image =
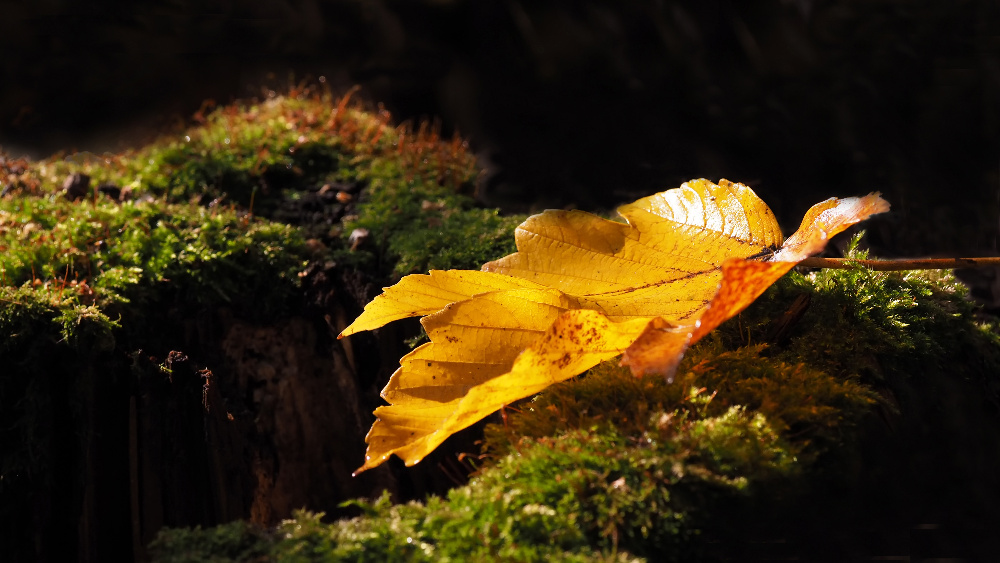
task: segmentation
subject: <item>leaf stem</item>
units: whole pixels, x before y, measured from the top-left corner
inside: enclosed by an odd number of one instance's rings
[[[912,259],[880,260],[866,260],[846,258],[830,258],[810,257],[800,262],[799,266],[819,268],[847,269],[857,265],[861,265],[870,269],[880,271],[890,271],[967,268],[980,268],[1000,266],[1000,257],[958,258]]]

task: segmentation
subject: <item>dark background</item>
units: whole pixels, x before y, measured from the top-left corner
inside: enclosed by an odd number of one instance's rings
[[[187,0],[125,4],[63,0],[0,3],[0,143],[9,154],[43,157],[57,150],[120,150],[182,123],[208,99],[224,103],[320,76],[337,92],[359,83],[366,100],[384,103],[397,120],[439,118],[445,134],[455,130],[468,138],[487,169],[480,194],[486,203],[517,212],[548,207],[608,208],[696,177],[725,178],[750,184],[774,209],[788,234],[809,205],[825,198],[882,191],[894,212],[868,224],[871,245],[885,255],[997,254],[1000,211],[1000,4],[993,0],[740,1],[376,0],[253,0],[242,2]]]

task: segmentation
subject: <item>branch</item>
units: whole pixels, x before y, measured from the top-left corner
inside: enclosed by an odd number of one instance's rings
[[[882,260],[864,260],[845,258],[829,258],[811,257],[800,262],[799,266],[815,268],[823,268],[846,269],[859,265],[878,271],[893,271],[939,269],[976,268],[995,267],[1000,265],[1000,257],[962,258],[914,259]]]

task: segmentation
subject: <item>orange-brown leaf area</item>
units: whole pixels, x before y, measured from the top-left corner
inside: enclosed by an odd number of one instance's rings
[[[484,265],[480,273],[453,271],[408,276],[370,303],[360,317],[341,334],[341,338],[403,317],[420,316],[430,341],[404,357],[381,395],[391,404],[376,409],[377,419],[367,438],[369,448],[362,471],[378,465],[395,453],[412,466],[451,435],[502,407],[617,356],[637,376],[656,373],[670,380],[687,347],[745,308],[801,260],[823,249],[830,237],[889,206],[879,195],[822,201],[807,212],[799,230],[785,242],[771,210],[747,186],[727,181],[696,180],[618,208],[624,222],[611,221],[580,211],[547,211],[529,218],[514,232],[518,253]]]

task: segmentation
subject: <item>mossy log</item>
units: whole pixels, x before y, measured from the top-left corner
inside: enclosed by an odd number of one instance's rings
[[[405,322],[344,342],[333,339],[379,288],[401,275],[433,268],[471,268],[512,251],[512,229],[521,221],[475,205],[476,167],[460,139],[443,140],[431,129],[394,128],[383,113],[362,111],[350,101],[308,93],[217,109],[203,124],[122,155],[71,155],[34,163],[3,159],[0,240],[4,247],[0,301],[0,538],[14,559],[195,561],[330,560],[731,560],[738,557],[829,559],[931,554],[926,545],[960,542],[970,559],[991,546],[973,530],[1000,520],[991,499],[999,498],[1000,338],[995,320],[979,313],[960,284],[947,274],[873,272],[864,268],[791,274],[687,354],[674,383],[632,377],[610,363],[505,410],[493,425],[457,436],[414,469],[392,464],[352,480],[377,394],[418,328]],[[89,190],[61,188],[72,173],[90,176]]]
[[[219,108],[193,127],[167,136],[150,146],[116,155],[71,154],[36,162],[1,157],[0,270],[0,541],[14,560],[145,560],[147,544],[163,526],[209,526],[244,518],[256,526],[273,526],[300,507],[338,512],[341,501],[388,492],[406,497],[444,491],[453,482],[434,468],[406,474],[401,483],[389,468],[354,480],[379,386],[416,332],[413,324],[346,345],[333,339],[380,287],[408,269],[473,265],[508,250],[511,230],[518,221],[478,207],[470,196],[477,173],[461,140],[442,140],[434,130],[392,126],[386,113],[366,112],[360,104],[314,91],[302,91],[288,96]]]

